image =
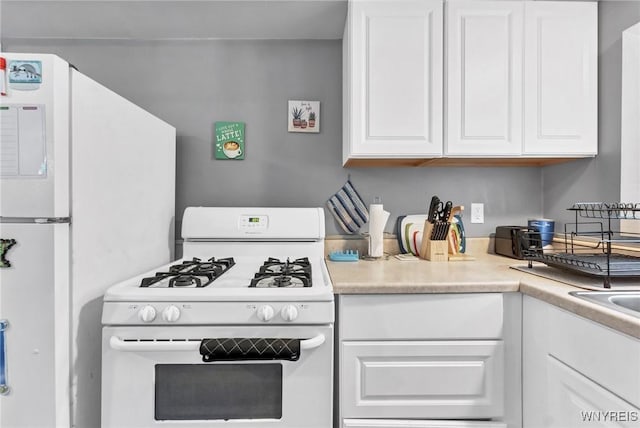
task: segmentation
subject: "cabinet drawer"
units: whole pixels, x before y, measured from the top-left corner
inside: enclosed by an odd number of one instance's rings
[[[503,297],[501,293],[473,293],[471,294],[413,294],[383,295],[340,295],[340,336],[342,340],[382,340],[386,339],[397,340],[422,340],[481,339],[502,339],[503,313]]]
[[[437,341],[433,342],[395,341],[380,342],[371,341],[367,342],[343,342],[341,346],[341,394],[342,418],[458,418],[462,419],[499,417],[503,415],[503,343],[499,341]]]
[[[385,420],[363,419],[348,419],[343,421],[342,427],[345,428],[507,428],[506,423],[485,421],[462,421],[440,420]]]

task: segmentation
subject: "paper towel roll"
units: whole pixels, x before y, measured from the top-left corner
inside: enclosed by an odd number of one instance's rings
[[[383,241],[384,229],[390,215],[390,212],[385,211],[382,204],[371,204],[369,207],[369,257],[383,257]]]

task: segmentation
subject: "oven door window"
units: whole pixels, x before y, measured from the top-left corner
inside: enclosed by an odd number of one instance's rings
[[[282,363],[250,364],[159,364],[155,365],[155,420],[221,420],[244,419],[280,419],[282,415]]]

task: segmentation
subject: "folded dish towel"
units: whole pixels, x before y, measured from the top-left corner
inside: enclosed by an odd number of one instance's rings
[[[329,210],[345,233],[350,234],[355,234],[369,219],[369,212],[361,197],[352,184],[349,179],[340,190],[330,197],[326,204]]]
[[[203,362],[208,362],[226,360],[281,360],[298,361],[300,354],[300,339],[258,338],[216,338],[214,339],[202,339],[200,346],[200,353],[203,357]]]

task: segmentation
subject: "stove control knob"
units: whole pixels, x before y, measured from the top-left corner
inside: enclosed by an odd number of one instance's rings
[[[260,307],[259,307],[257,311],[257,317],[262,321],[267,322],[271,320],[274,316],[274,310],[272,306],[268,305],[264,305]]]
[[[141,321],[145,323],[149,323],[153,321],[156,317],[156,310],[153,306],[149,305],[145,305],[147,306],[142,307],[138,313],[138,316]]]
[[[175,322],[179,319],[181,314],[179,309],[175,306],[174,305],[170,305],[165,308],[162,313],[162,317],[164,321],[171,323]]]
[[[293,305],[287,305],[282,308],[281,313],[282,318],[286,321],[290,322],[295,320],[298,316],[298,309]]]

